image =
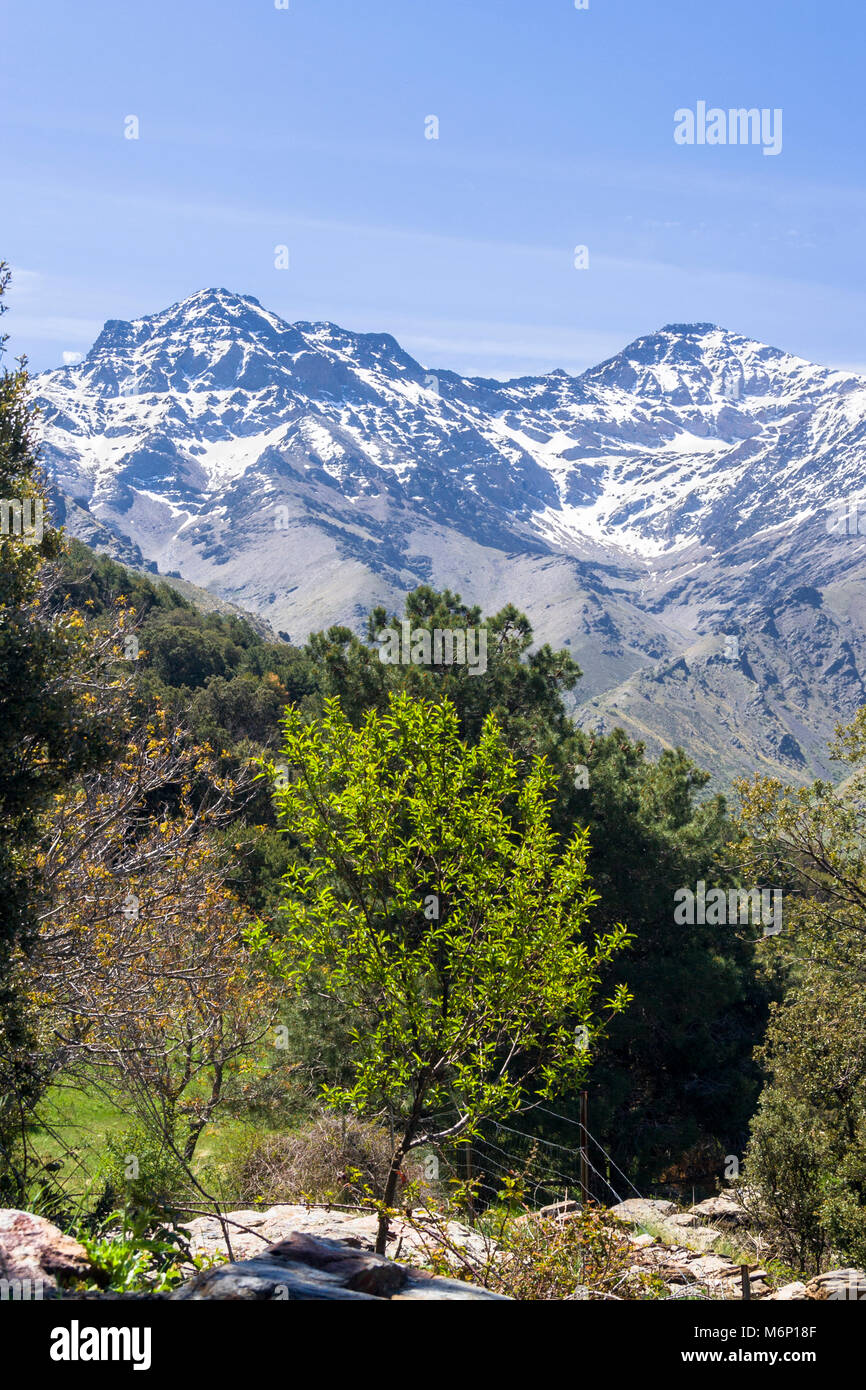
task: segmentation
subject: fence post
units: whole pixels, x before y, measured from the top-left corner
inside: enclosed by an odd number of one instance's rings
[[[467,1186],[468,1225],[474,1226],[475,1220],[474,1203],[471,1186],[472,1178],[472,1150],[471,1143],[467,1143],[465,1147],[465,1178]]]
[[[583,1204],[590,1197],[589,1183],[589,1171],[587,1150],[588,1128],[588,1092],[584,1089],[580,1094],[580,1121],[581,1125],[580,1168],[581,1200]]]

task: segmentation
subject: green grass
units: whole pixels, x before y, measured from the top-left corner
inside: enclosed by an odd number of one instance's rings
[[[41,1103],[30,1137],[35,1152],[43,1162],[58,1165],[54,1170],[54,1180],[74,1198],[79,1199],[98,1189],[100,1168],[106,1156],[106,1141],[120,1134],[134,1122],[134,1117],[124,1112],[98,1092],[74,1089],[61,1083],[51,1088]],[[197,1145],[193,1168],[194,1173],[210,1191],[222,1186],[219,1175],[250,1129],[249,1121],[223,1116],[203,1131]],[[231,1203],[237,1194],[224,1192],[225,1199]]]
[[[122,1113],[101,1095],[74,1090],[61,1084],[53,1087],[42,1101],[30,1136],[36,1153],[47,1163],[60,1163],[55,1175],[59,1181],[73,1191],[78,1191],[95,1175],[104,1154],[106,1138],[121,1131],[128,1122]]]

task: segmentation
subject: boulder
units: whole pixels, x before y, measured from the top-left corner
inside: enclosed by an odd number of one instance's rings
[[[677,1209],[672,1201],[641,1198],[630,1198],[608,1209],[609,1215],[628,1224],[634,1225],[659,1223]]]
[[[866,1271],[854,1268],[846,1268],[826,1272],[812,1279],[806,1286],[806,1297],[816,1300],[866,1301]]]
[[[374,1251],[379,1220],[375,1214],[290,1204],[281,1204],[264,1211],[241,1211],[228,1213],[224,1219],[228,1227],[232,1254],[235,1261],[257,1258],[273,1245],[301,1232],[369,1251]],[[222,1224],[210,1216],[183,1223],[189,1232],[192,1253],[213,1260],[225,1260],[228,1256]],[[388,1253],[397,1256],[405,1263],[425,1262],[425,1239],[414,1226],[396,1216],[389,1226]],[[494,1249],[493,1243],[480,1232],[452,1220],[445,1227],[450,1244],[482,1261],[490,1257]],[[446,1257],[457,1267],[460,1258],[446,1250]]]
[[[739,1200],[731,1194],[723,1193],[717,1196],[708,1198],[689,1209],[690,1214],[709,1221],[724,1223],[731,1226],[739,1226],[748,1224],[749,1217]]]
[[[691,1212],[675,1212],[663,1219],[666,1227],[686,1229],[700,1228],[703,1224],[700,1216]]]
[[[795,1281],[783,1286],[770,1295],[770,1301],[796,1301],[807,1300],[809,1296],[806,1290],[806,1286],[801,1281]]]
[[[506,1301],[499,1295],[461,1281],[433,1276],[362,1248],[306,1232],[295,1232],[252,1258],[204,1270],[170,1295],[173,1300],[296,1301],[323,1300],[493,1300]]]
[[[96,1272],[84,1247],[43,1217],[15,1209],[0,1209],[0,1278],[11,1284],[20,1283],[29,1290],[29,1296],[38,1298],[56,1291],[60,1283],[86,1279],[93,1282]]]
[[[712,1251],[718,1242],[723,1238],[722,1233],[714,1228],[703,1226],[699,1224],[692,1228],[687,1228],[687,1235],[683,1237],[683,1227],[677,1223],[666,1220],[659,1224],[659,1234],[662,1239],[683,1239],[687,1240],[689,1248],[701,1252]]]

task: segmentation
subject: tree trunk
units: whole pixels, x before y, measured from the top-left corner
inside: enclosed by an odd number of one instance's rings
[[[392,1157],[384,1193],[382,1206],[379,1213],[377,1236],[375,1250],[377,1254],[385,1255],[388,1235],[389,1209],[393,1207],[403,1161],[405,1154],[405,1139],[395,1151]]]

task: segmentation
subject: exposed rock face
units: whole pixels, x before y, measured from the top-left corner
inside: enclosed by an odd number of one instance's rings
[[[230,1225],[234,1262],[225,1262],[227,1253],[220,1223],[208,1217],[189,1223],[194,1251],[221,1262],[197,1273],[171,1294],[97,1292],[98,1275],[82,1246],[43,1218],[14,1209],[0,1210],[0,1299],[54,1297],[78,1299],[168,1298],[172,1300],[305,1301],[508,1300],[477,1285],[432,1275],[418,1265],[424,1260],[424,1235],[401,1221],[394,1221],[389,1243],[398,1260],[374,1253],[376,1217],[287,1205],[265,1211],[236,1211],[224,1218]],[[632,1275],[654,1275],[665,1284],[668,1297],[742,1299],[743,1265],[713,1250],[693,1247],[721,1236],[710,1228],[680,1225],[673,1203],[632,1198],[610,1212],[632,1226],[650,1220],[661,1227],[662,1239],[644,1233],[627,1236],[633,1252]],[[772,1292],[764,1269],[750,1263],[746,1268],[751,1298],[779,1301],[866,1301],[866,1270],[851,1268],[828,1271],[804,1283],[798,1280]],[[482,1263],[497,1255],[489,1240],[454,1221],[448,1224],[448,1241]],[[578,1302],[598,1296],[578,1285],[567,1297]],[[550,1210],[549,1216],[564,1223],[576,1217],[576,1210]],[[676,1242],[676,1231],[682,1232],[692,1248]],[[577,1207],[571,1202],[555,1207]]]
[[[702,1228],[702,1224],[701,1215],[693,1209],[687,1212],[677,1212],[665,1218],[665,1225],[674,1228],[693,1230]]]
[[[512,597],[529,613],[538,641],[568,646],[585,673],[576,694],[585,726],[621,724],[655,751],[681,744],[719,775],[751,774],[756,764],[790,781],[833,773],[825,750],[837,718],[851,717],[866,692],[866,517],[863,507],[866,382],[707,324],[669,324],[576,378],[561,371],[503,382],[428,371],[386,334],[358,334],[328,323],[286,323],[252,298],[212,288],[132,324],[110,320],[84,360],[37,378],[45,465],[54,480],[55,517],[73,533],[131,564],[158,566],[253,612],[296,640],[336,622],[359,628],[374,603],[400,609],[405,592],[420,583],[452,588],[490,613]]]
[[[774,1301],[799,1301],[806,1300],[810,1297],[806,1290],[806,1286],[800,1281],[795,1281],[780,1288],[771,1296]]]
[[[487,1300],[508,1301],[501,1296],[458,1280],[436,1277],[340,1241],[298,1232],[268,1247],[261,1255],[201,1272],[171,1296],[175,1300],[199,1300],[206,1299],[288,1301],[311,1300]]]
[[[539,1209],[538,1213],[539,1217],[561,1220],[566,1217],[575,1215],[582,1210],[581,1203],[573,1200],[564,1200],[550,1204]]]
[[[629,1237],[636,1253],[632,1273],[654,1274],[666,1284],[669,1298],[691,1297],[736,1300],[742,1298],[742,1273],[740,1264],[723,1255],[657,1240],[648,1235]],[[765,1270],[752,1264],[748,1269],[750,1296],[755,1299],[770,1296]],[[689,1241],[704,1232],[688,1230]],[[715,1239],[719,1239],[719,1232],[714,1232]]]
[[[44,1218],[16,1209],[1,1209],[0,1214],[0,1277],[8,1285],[24,1285],[24,1296],[39,1298],[56,1291],[60,1282],[93,1278],[93,1266],[83,1246]],[[23,1296],[20,1287],[16,1296]]]

